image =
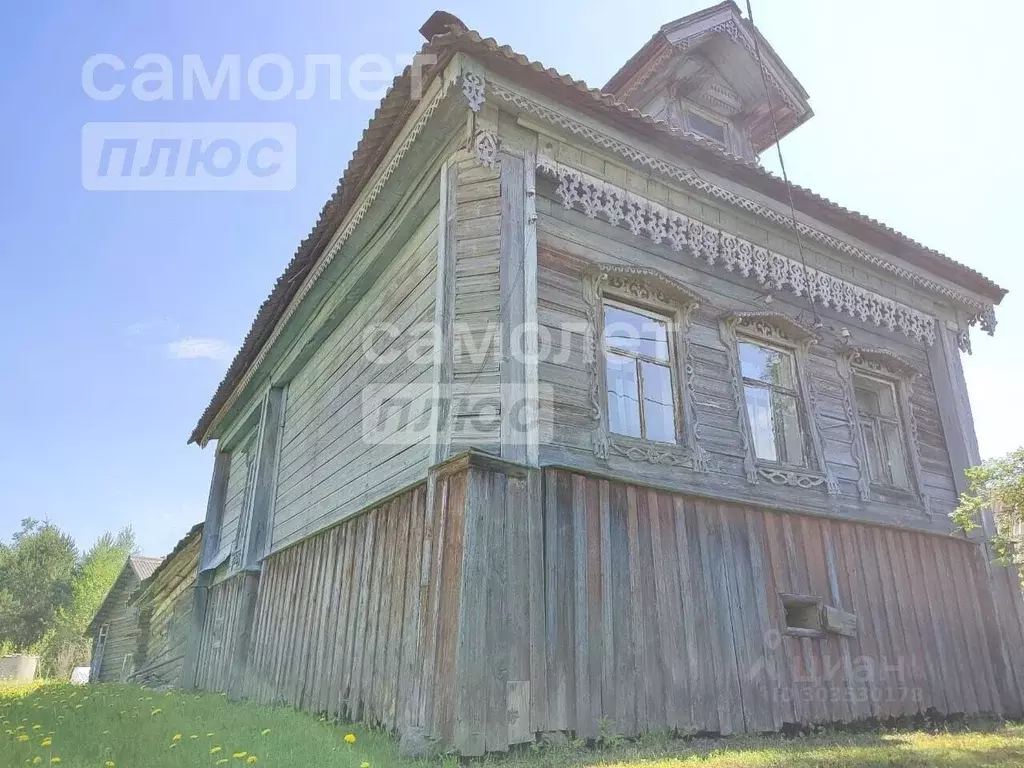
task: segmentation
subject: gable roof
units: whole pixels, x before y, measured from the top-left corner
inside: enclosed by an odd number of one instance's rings
[[[140,581],[143,581],[151,576],[157,568],[165,559],[160,557],[131,556],[127,562],[132,568]]]
[[[100,620],[108,609],[112,597],[126,586],[125,582],[132,576],[140,582],[149,577],[161,562],[162,558],[138,556],[130,556],[87,627],[85,634],[89,636],[94,635],[100,624]],[[134,590],[129,590],[125,597],[130,597]]]
[[[165,557],[161,561],[152,571],[147,577],[142,579],[142,583],[139,589],[145,589],[149,584],[153,583],[166,568],[171,565],[175,558],[191,544],[197,537],[201,536],[204,526],[204,522],[200,522],[193,526],[176,545],[172,551]]]
[[[418,53],[436,56],[435,64],[423,75],[420,88],[425,89],[458,51],[482,60],[483,64],[612,124],[669,147],[672,151],[711,167],[720,175],[789,206],[788,188],[782,179],[753,162],[731,154],[713,142],[643,114],[609,94],[546,66],[471,30],[451,14],[437,10],[420,30],[428,40]],[[418,102],[410,97],[412,72],[411,64],[394,80],[359,141],[333,195],[324,206],[312,231],[302,242],[258,312],[236,356],[189,438],[189,442],[203,443],[217,415],[242,380],[309,273]],[[999,303],[1007,291],[978,272],[864,214],[846,208],[803,187],[792,184],[794,208],[804,214]]]

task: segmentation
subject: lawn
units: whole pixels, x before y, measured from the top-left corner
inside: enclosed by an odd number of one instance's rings
[[[399,761],[394,742],[386,735],[358,727],[330,724],[303,713],[230,702],[215,694],[158,693],[131,686],[87,686],[49,685],[14,687],[0,685],[0,768],[34,765],[68,768],[163,768],[197,766],[216,768],[335,766],[346,768],[457,766],[455,758],[414,761]],[[475,762],[505,768],[648,768],[790,766],[801,768],[870,766],[1007,767],[1024,765],[1024,725],[974,721],[936,733],[901,731],[858,733],[823,732],[803,738],[759,737],[682,741],[660,736],[594,749],[582,745],[525,749],[506,757]]]

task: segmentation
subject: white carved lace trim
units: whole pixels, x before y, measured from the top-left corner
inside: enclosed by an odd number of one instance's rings
[[[973,311],[971,325],[980,323],[982,329],[992,335],[995,326],[994,309],[991,304],[984,304],[946,286],[807,225],[757,202],[711,183],[680,167],[648,154],[532,100],[497,83],[490,83],[495,95],[545,121],[591,141],[597,145],[610,150],[639,165],[787,229],[799,231],[802,235],[844,254],[849,255],[928,290],[944,296]]]
[[[773,290],[786,290],[798,297],[807,297],[823,307],[832,307],[851,316],[931,345],[935,340],[935,320],[931,316],[893,300],[801,263],[684,215],[638,195],[559,163],[544,155],[538,155],[538,168],[558,181],[556,193],[566,209],[578,208],[591,218],[601,217],[613,226],[626,225],[634,235],[644,237],[657,244],[665,243],[676,251],[688,251],[693,257],[702,259],[710,266],[719,265],[729,272],[737,272],[745,277],[753,276],[759,284]]]

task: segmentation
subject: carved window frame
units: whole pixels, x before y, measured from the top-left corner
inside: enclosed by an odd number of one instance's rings
[[[858,491],[862,501],[879,500],[880,495],[899,496],[915,500],[928,512],[928,498],[924,491],[916,421],[912,403],[913,384],[922,371],[888,350],[865,348],[846,348],[838,355],[837,364],[844,388],[844,404],[851,431],[853,457],[858,469]],[[906,453],[911,487],[903,488],[872,482],[864,435],[856,399],[854,373],[889,382],[894,388]]]
[[[598,263],[586,269],[583,275],[583,292],[588,314],[586,346],[586,363],[589,380],[590,415],[593,422],[591,433],[592,450],[599,460],[608,461],[610,455],[655,465],[684,468],[702,472],[709,471],[707,454],[697,441],[698,424],[694,408],[694,364],[688,338],[690,317],[700,304],[701,299],[665,273],[649,268]],[[671,323],[669,343],[677,442],[673,444],[620,435],[611,432],[609,426],[606,366],[607,360],[604,344],[604,308],[606,300],[654,313],[668,319]]]
[[[824,486],[830,495],[838,494],[838,485],[825,459],[822,432],[818,419],[816,395],[807,372],[809,351],[818,338],[813,332],[781,313],[765,312],[737,312],[720,317],[720,332],[727,351],[739,425],[744,449],[744,470],[748,483],[756,484],[763,480],[778,485],[809,489]],[[739,354],[739,344],[742,340],[790,351],[793,355],[803,438],[809,449],[807,466],[797,466],[761,459],[756,456],[746,400]]]

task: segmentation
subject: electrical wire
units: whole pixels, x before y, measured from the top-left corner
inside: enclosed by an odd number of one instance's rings
[[[789,179],[781,146],[781,138],[772,100],[771,91],[759,44],[760,35],[754,22],[751,0],[745,0],[749,22],[754,31],[754,52],[759,66],[773,128],[776,151],[784,183],[786,187],[791,217],[801,263],[804,269],[804,274],[808,274],[808,270],[800,231],[796,214],[792,184]],[[810,289],[805,293],[813,316],[815,329],[823,326],[817,311]]]

